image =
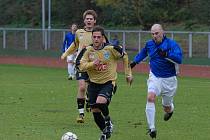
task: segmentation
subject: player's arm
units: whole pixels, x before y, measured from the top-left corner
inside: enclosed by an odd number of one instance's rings
[[[65,59],[68,55],[72,54],[78,49],[79,45],[79,39],[76,31],[75,39],[74,42],[72,42],[68,49],[62,54],[61,59]]]
[[[122,50],[124,49],[120,46],[114,46],[114,50],[113,53],[115,57],[119,59],[120,58],[122,58],[124,67],[125,74],[127,83],[129,83],[131,85],[133,79],[132,74],[131,68],[129,64],[129,61],[127,53]]]
[[[128,53],[124,52],[123,59],[124,70],[125,72],[127,84],[128,82],[131,86],[133,79],[131,68],[129,63],[129,59],[127,54]]]
[[[65,59],[68,55],[72,54],[77,50],[78,46],[76,42],[72,42],[72,43],[68,49],[62,54],[61,59]]]
[[[180,47],[176,42],[172,41],[168,41],[167,45],[164,45],[157,49],[158,53],[158,55],[168,60],[173,63],[180,64],[182,63],[182,51]]]
[[[125,72],[126,77],[132,76],[132,73],[131,68],[129,64],[129,60],[128,56],[126,52],[124,52],[123,59],[124,70]]]
[[[172,61],[176,63],[181,64],[182,62],[182,51],[180,47],[177,43],[172,44],[175,46],[173,47],[168,51],[167,58]]]
[[[85,71],[95,69],[98,64],[99,66],[100,61],[98,60],[90,61],[88,57],[88,52],[86,48],[84,48],[79,54],[76,60],[76,67],[81,71]]]
[[[135,56],[133,60],[130,64],[131,69],[132,68],[136,66],[136,64],[138,64],[142,61],[148,56],[147,51],[145,46],[143,49],[142,47],[142,50]]]

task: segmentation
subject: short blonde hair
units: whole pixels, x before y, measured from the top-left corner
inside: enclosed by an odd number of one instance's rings
[[[92,15],[96,21],[97,15],[97,13],[93,10],[86,10],[83,14],[83,19],[85,19],[86,15]]]

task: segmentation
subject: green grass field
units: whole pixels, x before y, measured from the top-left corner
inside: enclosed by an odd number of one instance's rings
[[[0,140],[59,140],[64,132],[71,131],[76,133],[80,140],[98,140],[99,134],[100,132],[93,121],[92,115],[90,113],[86,113],[86,120],[85,124],[77,124],[75,120],[77,115],[76,102],[76,90],[77,85],[76,81],[68,81],[66,78],[66,69],[45,68],[20,66],[16,65],[0,65]],[[175,100],[175,111],[174,115],[170,121],[166,122],[163,121],[163,113],[161,105],[161,100],[159,97],[156,103],[156,125],[158,133],[157,140],[205,140],[210,139],[210,134],[209,113],[210,107],[209,103],[210,97],[209,95],[210,91],[210,79],[205,79],[195,78],[179,77],[179,86]],[[146,90],[146,81],[147,75],[137,74],[134,75],[135,77],[133,85],[130,87],[126,85],[123,74],[119,74],[118,85],[118,91],[113,97],[110,107],[110,112],[114,125],[114,131],[111,140],[148,140],[152,139],[146,134],[147,125],[145,116]]]

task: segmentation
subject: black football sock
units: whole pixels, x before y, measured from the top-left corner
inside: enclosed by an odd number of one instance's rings
[[[85,99],[83,98],[77,98],[78,109],[80,114],[80,115],[84,115],[84,111]]]
[[[105,128],[105,121],[101,113],[102,112],[93,112],[94,120],[97,125],[100,129],[102,132]]]
[[[106,120],[110,118],[109,116],[109,112],[108,105],[106,104],[98,104],[99,106],[100,111],[101,109],[103,116],[104,114],[105,120]]]

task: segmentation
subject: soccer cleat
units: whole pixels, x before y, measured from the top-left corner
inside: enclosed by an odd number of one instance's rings
[[[105,121],[105,123],[107,130],[109,133],[113,133],[113,124],[111,120],[107,121]]]
[[[105,121],[105,125],[106,125],[105,129],[103,130],[103,134],[105,134],[107,139],[111,137],[111,135],[113,132],[113,125],[111,120],[107,121]]]
[[[70,74],[68,77],[68,80],[73,80],[73,78]]]
[[[100,140],[107,140],[106,135],[102,133],[99,139]]]
[[[81,115],[81,114],[77,117],[76,121],[77,119],[77,123],[84,123],[84,115]]]
[[[164,120],[167,121],[172,117],[173,113],[173,112],[169,113],[165,113],[164,116]]]
[[[72,75],[72,80],[75,79],[75,75]]]
[[[155,129],[148,129],[147,135],[148,133],[152,139],[155,138],[156,138],[157,132]]]

